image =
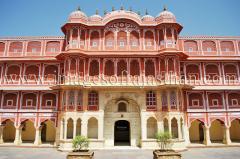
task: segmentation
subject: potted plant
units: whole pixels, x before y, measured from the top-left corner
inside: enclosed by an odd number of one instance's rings
[[[154,159],[181,159],[181,154],[177,152],[172,149],[171,148],[171,134],[168,132],[158,132],[156,135],[156,140],[158,145],[160,149],[156,150],[153,151]]]
[[[94,152],[89,150],[88,148],[89,146],[89,140],[88,138],[84,136],[79,135],[75,137],[72,142],[73,146],[73,151],[69,153],[68,152],[67,159],[92,159],[94,155]]]

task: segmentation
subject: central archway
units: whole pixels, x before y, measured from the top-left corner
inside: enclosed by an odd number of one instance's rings
[[[114,129],[114,145],[117,146],[130,146],[130,123],[128,121],[124,120],[119,120],[115,122]]]

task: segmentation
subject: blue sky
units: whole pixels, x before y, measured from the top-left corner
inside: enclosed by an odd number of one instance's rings
[[[131,6],[135,12],[140,11],[142,15],[145,13],[145,9],[148,9],[149,14],[155,16],[162,11],[164,5],[166,5],[169,10],[174,13],[177,18],[177,21],[184,26],[181,35],[219,35],[240,36],[240,0],[0,0],[0,17],[1,21],[0,26],[0,36],[18,36],[63,35],[60,28],[66,21],[69,14],[79,6],[81,6],[82,10],[89,16],[95,13],[96,8],[102,16],[104,10],[110,11],[113,5],[118,10],[122,5],[126,10]]]

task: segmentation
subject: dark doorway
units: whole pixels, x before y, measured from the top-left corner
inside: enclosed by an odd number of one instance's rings
[[[41,140],[42,142],[46,142],[46,131],[47,127],[45,123],[42,124],[41,133]]]
[[[124,120],[120,120],[116,122],[115,121],[114,132],[114,145],[117,146],[129,146],[130,144],[130,125],[128,121]]]
[[[199,135],[200,139],[199,139],[202,144],[204,140],[204,135],[203,124],[201,122],[199,125]]]

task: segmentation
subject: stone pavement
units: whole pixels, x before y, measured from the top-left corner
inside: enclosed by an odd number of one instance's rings
[[[0,159],[65,159],[66,157],[67,152],[60,152],[53,148],[30,148],[10,147],[0,147]],[[240,159],[240,147],[230,147],[228,148],[192,148],[187,151],[182,152],[184,159]],[[151,159],[153,158],[151,150],[143,150],[139,149],[135,150],[125,150],[121,149],[119,150],[96,150],[95,153],[95,159]]]

